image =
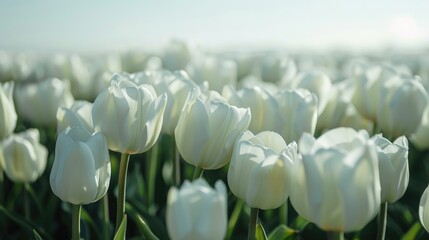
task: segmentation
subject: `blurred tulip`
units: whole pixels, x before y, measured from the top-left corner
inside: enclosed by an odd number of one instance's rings
[[[130,154],[136,154],[145,152],[153,146],[159,137],[163,121],[163,116],[167,101],[167,97],[165,94],[158,97],[152,87],[147,85],[138,85],[126,79],[117,79],[114,75],[110,87],[98,95],[93,105],[92,116],[95,130],[101,132],[106,136],[109,148],[114,151]]]
[[[224,86],[230,85],[235,87],[237,82],[237,68],[236,63],[230,60],[224,60],[210,56],[206,56],[196,62],[192,63],[188,65],[187,70],[192,80],[193,80],[199,85],[206,81],[209,85],[209,89],[221,93]]]
[[[358,132],[349,128],[339,128],[328,131],[320,136],[317,140],[308,133],[304,133],[299,143],[299,148],[303,160],[298,160],[295,164],[293,180],[291,186],[290,200],[296,211],[303,217],[312,222],[325,231],[346,232],[360,230],[376,216],[379,210],[381,193],[376,145],[369,139],[368,133],[362,130]]]
[[[175,137],[178,150],[185,161],[194,166],[204,169],[217,169],[222,167],[230,161],[234,144],[240,133],[246,130],[249,125],[251,118],[250,109],[238,108],[221,101],[217,101],[203,95],[198,94],[195,90],[183,107],[175,132]]]
[[[289,195],[289,186],[291,179],[290,175],[294,160],[297,156],[297,146],[295,142],[287,145],[279,134],[274,132],[264,131],[254,136],[249,130],[240,135],[236,142],[228,172],[228,183],[232,193],[246,202],[249,207],[263,209],[273,209],[279,207],[286,202]]]
[[[279,134],[283,137],[286,142],[298,141],[304,132],[314,134],[316,128],[317,118],[317,111],[318,101],[316,95],[305,89],[298,89],[296,90],[285,90],[278,92],[275,96],[278,103],[278,108],[277,129],[273,131],[280,133]]]
[[[267,91],[262,89],[258,87],[249,87],[243,88],[237,91],[230,86],[224,88],[222,93],[229,103],[234,106],[246,108],[246,107],[250,108],[252,114],[252,118],[248,129],[254,133],[258,133],[264,131],[272,131],[277,129],[278,119],[276,116],[279,112],[278,104],[276,100],[272,94]]]
[[[60,133],[57,139],[55,150],[55,158],[50,175],[50,183],[53,193],[63,201],[78,205],[91,203],[98,200],[104,196],[108,189],[110,181],[111,170],[109,154],[106,141],[103,135],[98,132],[91,134],[85,129],[80,127],[66,128],[62,133]]]
[[[16,126],[17,120],[17,114],[15,108],[13,97],[14,82],[7,82],[0,85],[0,140],[3,139],[13,132]]]
[[[85,101],[75,101],[70,108],[62,107],[58,108],[57,115],[57,135],[68,127],[80,126],[84,128],[90,132],[94,132],[91,113],[92,111],[92,103]]]
[[[391,203],[395,202],[402,197],[408,187],[409,179],[408,154],[408,141],[406,137],[402,136],[398,138],[392,143],[380,134],[378,134],[371,138],[377,146],[379,165],[381,192],[381,203],[387,202]]]
[[[29,183],[36,181],[43,173],[46,167],[48,152],[45,146],[40,143],[39,131],[36,129],[29,129],[24,132],[12,134],[0,144],[0,165],[8,177],[14,182]]]
[[[290,58],[272,55],[267,55],[269,56],[264,57],[259,64],[260,77],[264,82],[268,82],[278,84],[282,82],[288,82],[296,76],[297,72],[297,68],[295,62]]]
[[[424,191],[421,197],[419,205],[419,218],[422,225],[428,233],[429,231],[429,185]]]
[[[15,94],[15,100],[18,116],[22,117],[35,125],[48,126],[55,126],[57,110],[60,107],[70,107],[75,100],[70,91],[69,81],[61,80],[54,78],[52,79],[48,79],[42,82],[16,86]]]
[[[223,182],[218,180],[215,185],[215,189],[211,188],[204,179],[200,178],[192,182],[185,181],[180,189],[173,187],[168,191],[166,220],[168,233],[173,240],[203,239],[220,240],[225,238],[227,227],[227,193],[226,188]]]
[[[428,104],[428,95],[421,83],[417,80],[410,77],[402,76],[396,76],[383,83],[380,90],[380,104],[378,105],[377,122],[383,133],[390,138],[396,138],[402,135],[410,136],[411,134],[415,132],[421,121],[424,111]]]
[[[165,50],[162,58],[164,67],[169,70],[173,71],[178,70],[185,70],[188,63],[194,59],[197,54],[197,49],[192,43],[179,40],[175,39],[175,40],[170,41]]]
[[[425,109],[420,123],[413,135],[410,137],[410,141],[418,148],[421,149],[425,149],[429,148],[429,104]]]

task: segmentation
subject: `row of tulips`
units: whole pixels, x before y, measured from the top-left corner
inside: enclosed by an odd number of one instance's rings
[[[232,217],[228,221],[228,191],[232,192],[238,199],[236,206],[239,215],[243,208],[238,204],[242,201],[250,208],[248,234],[251,239],[264,233],[258,211],[282,208],[280,227],[269,236],[279,237],[278,232],[288,228],[287,199],[299,216],[328,232],[329,238],[341,237],[344,232],[355,232],[364,228],[379,213],[378,238],[384,239],[388,203],[395,203],[405,194],[410,178],[408,156],[409,151],[408,138],[421,149],[429,146],[427,139],[428,96],[424,80],[399,71],[389,65],[357,65],[348,78],[334,83],[326,74],[311,72],[292,73],[294,68],[291,60],[276,62],[278,71],[260,70],[262,81],[250,76],[240,81],[244,87],[236,87],[237,76],[229,74],[234,67],[228,62],[224,64],[215,59],[204,58],[191,65],[175,66],[186,71],[149,70],[132,74],[120,73],[112,75],[108,86],[98,92],[93,102],[76,100],[67,81],[55,79],[22,83],[18,81],[4,83],[1,88],[2,136],[0,166],[11,181],[25,183],[25,189],[32,189],[29,185],[42,175],[46,166],[50,168],[50,185],[52,192],[62,200],[72,204],[73,239],[80,239],[81,205],[86,205],[107,197],[112,175],[117,176],[115,237],[124,237],[127,227],[127,178],[130,156],[155,151],[160,134],[171,137],[175,154],[172,164],[175,185],[168,192],[164,220],[171,239],[222,239],[227,237],[228,228],[236,224]],[[39,131],[34,128],[15,134],[18,117],[34,126],[57,127],[54,161],[47,164],[48,150],[40,142]],[[225,174],[228,187],[220,180],[216,182],[214,190],[204,179],[210,170],[227,169]],[[429,219],[426,191],[421,197],[420,220],[425,228]],[[193,181],[184,180],[181,158],[195,168]],[[137,219],[146,238],[157,238],[138,213]],[[119,167],[112,173],[112,154],[120,153]],[[153,65],[159,67],[171,64],[167,59],[181,58],[179,53]],[[299,232],[285,232],[280,237],[299,236]],[[148,194],[153,196],[154,186],[148,183]],[[26,209],[26,218],[30,219],[32,210]],[[164,212],[155,210],[154,216],[158,216]],[[163,152],[169,146],[160,146]]]

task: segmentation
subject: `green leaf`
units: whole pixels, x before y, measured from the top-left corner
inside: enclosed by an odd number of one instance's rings
[[[256,240],[266,240],[268,239],[266,235],[265,231],[261,223],[258,223],[256,227],[256,229],[255,236]]]
[[[419,234],[422,229],[422,226],[418,220],[415,224],[413,224],[411,228],[402,236],[401,240],[410,240],[417,239],[418,234]]]
[[[280,225],[276,228],[269,234],[268,239],[273,240],[284,240],[290,238],[290,237],[299,233],[299,231],[292,229],[285,225]]]
[[[35,229],[33,229],[33,233],[35,238],[35,240],[42,240],[42,239]]]
[[[115,235],[113,240],[125,240],[126,238],[127,221],[127,215],[124,215],[124,217],[118,229],[118,230]]]
[[[138,214],[137,214],[136,218],[136,222],[138,227],[140,231],[145,237],[146,239],[151,240],[159,240],[159,239],[151,230],[142,217]]]
[[[294,221],[290,226],[294,229],[296,229],[300,231],[302,231],[310,222],[298,215]]]

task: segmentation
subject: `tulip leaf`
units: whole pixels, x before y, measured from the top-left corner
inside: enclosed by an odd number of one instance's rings
[[[136,220],[137,220],[136,222],[138,227],[140,231],[144,236],[146,239],[151,240],[159,240],[159,239],[151,230],[147,224],[142,217],[138,214],[137,213]]]
[[[38,229],[38,231],[44,238],[45,239],[52,239],[52,238],[40,229],[35,226],[33,222],[31,222],[20,215],[3,207],[4,206],[0,205],[0,211],[17,224],[23,229],[25,229],[29,232],[33,232],[33,229]]]
[[[416,223],[412,225],[410,229],[402,236],[401,240],[409,240],[418,239],[417,237],[422,230],[422,226],[418,220]]]
[[[34,233],[35,240],[42,240],[41,236],[39,235],[35,229],[33,229],[33,235]]]
[[[127,215],[124,215],[124,217],[115,235],[113,240],[125,240],[126,238],[127,221]]]
[[[290,226],[294,229],[301,231],[307,226],[310,222],[298,215],[294,221]]]
[[[268,239],[271,240],[285,240],[299,233],[299,231],[292,229],[285,225],[280,225],[276,228],[269,234]]]
[[[264,229],[261,223],[259,223],[256,225],[256,229],[255,236],[256,240],[266,240],[268,239]]]

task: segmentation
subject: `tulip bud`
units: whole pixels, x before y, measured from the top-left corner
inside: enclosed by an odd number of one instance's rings
[[[215,185],[215,189],[211,188],[204,179],[200,178],[191,183],[187,179],[179,190],[173,186],[169,191],[167,201],[167,211],[166,215],[167,229],[170,236],[173,240],[202,239],[206,239],[219,240],[225,237],[227,226],[227,195],[226,188],[223,182],[218,180]]]
[[[101,132],[106,136],[109,148],[114,151],[131,154],[136,154],[145,152],[153,146],[159,137],[163,121],[163,116],[167,101],[167,97],[165,94],[158,97],[153,88],[147,85],[142,85],[138,86],[134,83],[128,80],[118,79],[114,76],[110,87],[98,95],[93,105],[92,114],[94,129]]]
[[[55,149],[55,158],[50,176],[50,183],[53,193],[63,201],[77,205],[88,204],[98,200],[104,196],[108,189],[111,175],[111,169],[108,149],[106,140],[102,134],[98,132],[91,134],[85,129],[81,127],[75,127],[71,128],[67,128],[62,132],[58,136]]]
[[[302,216],[326,231],[347,232],[361,229],[378,214],[380,203],[380,182],[376,148],[373,142],[369,140],[368,133],[362,130],[358,132],[349,128],[338,128],[326,132],[317,139],[306,133],[300,138],[299,149],[303,159],[295,162],[294,175],[291,187],[290,200],[295,210]]]
[[[0,140],[3,139],[13,132],[16,126],[17,118],[17,114],[15,110],[14,102],[13,97],[14,82],[7,82],[0,85]]]
[[[57,115],[57,134],[58,134],[68,127],[80,126],[84,128],[90,132],[94,131],[93,127],[91,111],[92,111],[92,103],[85,101],[75,101],[70,108],[62,107],[58,108]]]
[[[189,98],[182,110],[175,132],[175,137],[178,150],[185,161],[194,166],[204,169],[217,169],[223,167],[231,158],[233,146],[240,133],[246,130],[250,122],[251,117],[250,110],[229,105],[221,101],[215,101],[210,98],[204,99],[205,97],[194,92]]]
[[[28,183],[36,181],[43,173],[46,167],[48,152],[45,146],[41,145],[39,141],[40,138],[38,129],[29,129],[24,132],[16,134],[12,134],[0,144],[0,166],[2,166],[5,173],[12,181],[17,182]]]
[[[52,78],[54,79],[48,79],[42,82],[23,85],[16,88],[15,97],[16,106],[18,115],[36,125],[53,126],[56,124],[56,119],[57,109],[62,106],[67,107],[71,106],[74,101],[74,99],[70,91],[70,87],[68,81]]]
[[[424,191],[421,197],[419,205],[419,218],[421,223],[427,232],[429,232],[429,190],[429,185]]]
[[[249,130],[240,135],[236,142],[228,172],[228,183],[232,192],[235,195],[246,202],[251,208],[268,209],[273,209],[278,207],[285,203],[289,195],[290,173],[294,160],[297,156],[297,146],[295,142],[287,145],[279,134],[267,131],[254,135]]]
[[[166,69],[174,71],[175,70],[184,70],[189,62],[194,59],[197,52],[197,50],[195,46],[189,42],[178,40],[172,40],[165,49],[163,56],[163,62]]]
[[[380,134],[378,134],[371,138],[377,146],[380,176],[381,192],[381,201],[382,203],[386,202],[393,203],[403,196],[408,186],[409,180],[408,153],[408,142],[407,138],[403,136],[398,138],[392,143]]]

